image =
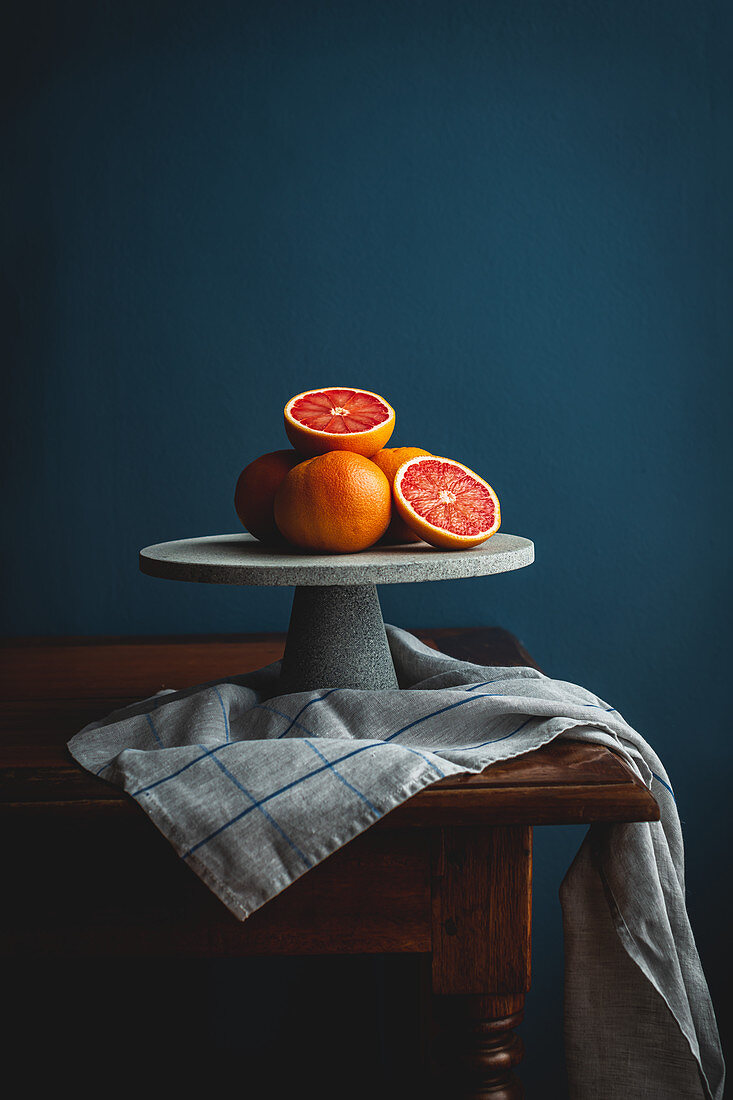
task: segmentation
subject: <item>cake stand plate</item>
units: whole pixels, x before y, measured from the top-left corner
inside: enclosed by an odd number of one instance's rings
[[[519,569],[534,562],[534,545],[530,539],[500,532],[473,550],[440,551],[423,543],[374,548],[355,554],[309,554],[269,547],[245,533],[192,538],[149,546],[140,551],[140,570],[153,577],[193,582],[238,585],[295,586],[293,603],[281,672],[280,694],[324,687],[382,689],[398,687],[377,593],[377,584],[411,583],[476,577]]]

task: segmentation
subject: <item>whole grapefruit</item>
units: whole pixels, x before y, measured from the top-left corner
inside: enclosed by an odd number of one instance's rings
[[[274,514],[277,526],[287,540],[302,549],[334,553],[350,553],[364,550],[378,541],[388,528],[391,516],[391,486],[385,474],[370,459],[355,453],[337,450],[303,461],[287,473],[275,495]]]
[[[236,484],[234,502],[236,511],[244,527],[260,541],[276,543],[284,541],[274,519],[273,506],[275,494],[287,473],[303,460],[301,455],[290,448],[264,454],[254,460],[243,469]]]
[[[394,447],[382,449],[372,456],[371,461],[375,462],[387,477],[392,488],[396,474],[400,466],[410,459],[431,453],[426,450],[418,447]],[[392,518],[388,529],[382,541],[389,544],[406,543],[412,543],[421,541],[421,536],[413,531],[400,516],[393,501]]]

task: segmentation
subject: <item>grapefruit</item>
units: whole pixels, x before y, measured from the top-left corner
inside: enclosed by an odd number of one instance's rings
[[[364,550],[378,541],[388,528],[392,512],[390,483],[384,474],[372,461],[359,454],[345,451],[331,451],[325,454],[301,462],[287,473],[275,495],[274,514],[278,528],[289,542],[305,550],[338,553],[350,553]]]
[[[286,474],[298,463],[304,460],[295,450],[286,449],[265,454],[254,460],[243,469],[236,484],[234,502],[236,511],[244,527],[259,540],[266,542],[274,542],[283,541],[274,519],[273,506],[275,494]]]
[[[429,455],[429,451],[416,447],[395,447],[382,449],[372,456],[372,461],[376,463],[388,479],[390,486],[393,486],[396,472],[402,464],[412,458],[423,455]],[[394,506],[390,525],[383,539],[384,543],[412,543],[420,541],[420,536],[413,531],[403,520]]]
[[[417,456],[401,465],[395,477],[393,492],[397,512],[413,531],[431,545],[445,549],[468,549],[483,543],[500,529],[500,508],[498,498],[490,485],[467,467],[454,460],[433,456]]]
[[[361,389],[332,387],[306,391],[292,398],[284,408],[285,431],[293,447],[305,456],[316,456],[335,450],[349,451],[369,458],[386,445],[394,430],[395,411],[380,395]]]

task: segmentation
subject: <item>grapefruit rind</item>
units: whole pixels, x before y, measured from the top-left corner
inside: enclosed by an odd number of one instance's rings
[[[380,394],[357,387],[327,386],[308,390],[296,395],[288,401],[284,409],[285,430],[291,445],[303,455],[313,457],[334,450],[347,450],[369,458],[385,447],[394,430],[396,418],[395,410]],[[324,431],[311,427],[294,416],[292,412],[293,406],[307,396],[332,390],[348,391],[354,394],[363,394],[372,398],[382,406],[385,412],[385,418],[367,430],[334,432]]]
[[[391,488],[386,475],[363,455],[333,451],[301,462],[286,475],[274,497],[274,520],[287,541],[300,549],[316,553],[357,553],[375,544],[385,534],[391,518]]]
[[[273,508],[274,496],[281,482],[289,471],[303,459],[295,450],[279,450],[261,455],[252,461],[241,471],[235,487],[234,504],[235,510],[244,528],[260,541],[277,545],[285,541],[275,522]]]
[[[431,455],[425,448],[403,446],[401,447],[385,448],[376,453],[371,459],[385,474],[390,482],[390,490],[392,490],[397,469],[410,458]],[[388,529],[381,542],[388,545],[397,545],[415,543],[422,540],[404,521],[393,505],[393,515]],[[390,457],[401,452],[406,456],[396,461]]]
[[[393,497],[397,511],[406,524],[427,543],[441,549],[470,549],[484,543],[498,531],[501,521],[500,504],[495,492],[489,484],[472,470],[460,462],[438,456],[420,456],[411,459],[401,465],[395,476],[393,488]],[[489,492],[494,504],[494,518],[490,527],[478,532],[465,535],[437,526],[416,511],[402,493],[402,483],[407,472],[418,463],[432,460],[445,463],[462,470]]]

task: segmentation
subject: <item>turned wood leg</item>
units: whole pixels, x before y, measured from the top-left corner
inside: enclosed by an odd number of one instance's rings
[[[522,1040],[513,1032],[523,1016],[524,996],[530,984],[531,912],[531,827],[523,826],[484,828],[444,828],[437,839],[433,865],[433,939],[432,972],[434,1039],[439,1095],[464,1100],[518,1100],[525,1094],[514,1069],[523,1056]]]
[[[522,1021],[524,997],[520,995],[510,998],[450,995],[436,997],[434,1001],[435,1046],[441,1053],[436,1066],[439,1078],[436,1095],[474,1100],[520,1100],[525,1096],[521,1082],[513,1071],[523,1056],[523,1040],[512,1030]]]

